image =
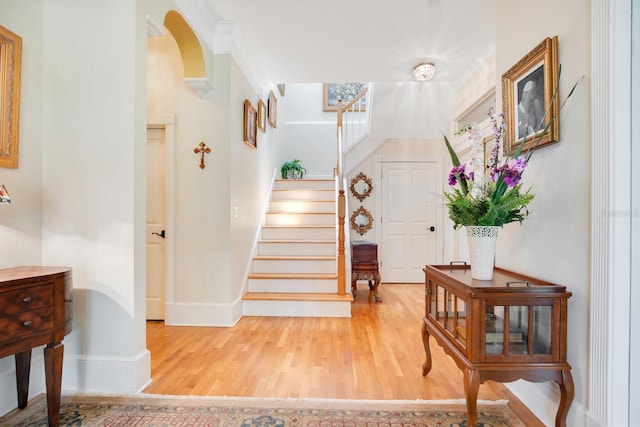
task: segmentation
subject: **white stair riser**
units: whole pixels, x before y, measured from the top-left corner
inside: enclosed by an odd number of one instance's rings
[[[289,201],[269,201],[269,212],[298,213],[335,213],[335,201],[295,201],[291,200]]]
[[[271,201],[288,200],[316,200],[331,201],[335,200],[335,191],[331,190],[316,190],[312,191],[306,190],[274,190],[271,195]]]
[[[259,316],[312,317],[351,317],[351,302],[319,301],[307,301],[251,300],[245,300],[243,303],[243,316]]]
[[[270,213],[266,215],[265,221],[265,225],[335,225],[335,215],[331,214],[303,214],[281,213]]]
[[[332,259],[330,260],[288,260],[254,259],[253,264],[253,273],[331,273],[335,274],[336,270],[336,261]]]
[[[306,180],[276,180],[274,183],[273,190],[280,190],[282,189],[289,190],[293,189],[298,190],[335,190],[335,184],[333,180]]]
[[[257,255],[286,256],[290,255],[323,256],[335,256],[337,251],[336,242],[266,242],[258,241]]]
[[[330,227],[272,227],[264,227],[262,230],[262,239],[267,240],[330,240],[336,238],[336,232],[334,226]]]
[[[250,278],[248,281],[248,292],[263,292],[286,293],[337,293],[337,279],[268,279]]]

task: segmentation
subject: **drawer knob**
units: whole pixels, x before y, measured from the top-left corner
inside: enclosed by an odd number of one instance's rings
[[[72,303],[73,301],[73,299],[71,298],[65,298],[64,301],[66,303]]]
[[[33,323],[29,320],[23,322],[23,326],[28,327],[30,327],[32,324]]]
[[[23,303],[27,304],[31,302],[32,300],[32,298],[30,297],[24,297],[22,301],[23,301]]]

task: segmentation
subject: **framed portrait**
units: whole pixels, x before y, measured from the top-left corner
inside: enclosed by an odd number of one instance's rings
[[[559,98],[557,94],[552,103],[553,94],[558,82],[558,42],[557,37],[545,39],[507,71],[502,76],[502,103],[504,118],[507,128],[504,143],[504,154],[513,155],[521,144],[523,144],[522,152],[541,147],[559,141]],[[544,129],[549,125],[548,131],[542,136]],[[556,118],[551,121],[552,116]]]
[[[275,94],[272,89],[270,91],[268,101],[268,120],[272,127],[275,128],[277,127],[277,99]]]
[[[367,83],[323,83],[323,111],[326,112],[337,111],[337,105],[338,99],[341,99],[344,105],[349,102],[367,87]],[[364,112],[366,109],[366,94],[362,100],[362,104],[356,110]]]
[[[0,167],[17,169],[18,165],[18,146],[19,116],[22,46],[22,38],[0,25]]]
[[[244,130],[243,134],[245,143],[254,149],[257,148],[257,111],[248,99],[245,99],[244,106]]]
[[[257,118],[257,125],[258,129],[262,132],[266,132],[266,106],[262,99],[259,99],[258,103]]]

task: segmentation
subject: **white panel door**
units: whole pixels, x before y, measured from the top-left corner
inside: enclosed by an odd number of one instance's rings
[[[165,142],[165,130],[160,128],[147,128],[146,173],[146,191],[147,195],[146,206],[146,230],[147,234],[146,245],[146,314],[148,320],[164,320],[166,268],[165,221]]]
[[[438,164],[433,162],[382,162],[381,219],[381,243],[379,248],[381,261],[381,280],[386,283],[422,283],[424,279],[423,267],[427,264],[437,263],[437,255],[438,239],[436,194],[438,194]]]

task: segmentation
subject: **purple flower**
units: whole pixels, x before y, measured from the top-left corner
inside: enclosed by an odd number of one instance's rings
[[[465,173],[466,164],[463,164],[457,167],[453,167],[449,175],[448,180],[449,185],[452,186],[456,185],[459,179],[463,179],[468,180],[469,178]]]
[[[496,182],[499,178],[501,174],[504,182],[510,187],[514,187],[520,182],[522,174],[527,165],[526,161],[523,157],[519,157],[516,159],[510,158],[503,166],[493,170],[492,179]]]

